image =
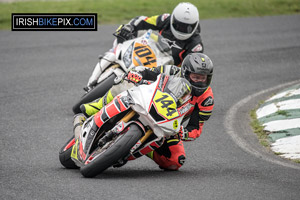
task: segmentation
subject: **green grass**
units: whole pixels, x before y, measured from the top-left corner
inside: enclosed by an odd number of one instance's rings
[[[173,8],[181,1],[177,0],[113,0],[75,0],[59,1],[31,1],[7,3],[0,3],[0,29],[10,29],[11,23],[11,13],[91,13],[98,13],[98,22],[101,24],[114,24],[125,23],[133,17],[141,15],[149,16],[172,12]],[[271,15],[294,14],[300,14],[300,0],[188,0],[199,8],[200,19],[217,18],[224,18]]]
[[[270,146],[270,141],[268,139],[268,135],[266,131],[264,131],[264,127],[261,124],[257,118],[256,111],[258,109],[254,109],[250,111],[250,114],[251,120],[250,124],[254,132],[257,136],[260,143],[262,145],[269,148]]]
[[[276,113],[276,114],[286,116],[284,117],[289,117],[290,116],[287,111],[283,110],[278,110]]]

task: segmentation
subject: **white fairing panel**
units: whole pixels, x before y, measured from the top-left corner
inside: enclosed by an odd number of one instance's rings
[[[140,114],[139,120],[145,125],[147,126],[147,125],[151,127],[155,134],[159,137],[168,137],[172,135],[173,135],[179,131],[181,122],[182,122],[184,116],[178,117],[168,121],[168,120],[161,122],[156,122],[148,112],[150,108],[153,96],[154,96],[159,79],[158,77],[157,81],[149,85],[141,85],[137,87],[133,87],[130,89],[128,91],[130,95],[135,103],[135,104],[131,106],[136,112]],[[127,94],[126,90],[122,95],[127,95]]]

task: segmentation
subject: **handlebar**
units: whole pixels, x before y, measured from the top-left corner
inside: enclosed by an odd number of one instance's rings
[[[146,84],[148,85],[152,83],[153,82],[143,79],[140,81],[136,83],[136,82],[129,80],[126,74],[125,73],[123,79],[127,81],[135,84],[136,86]]]

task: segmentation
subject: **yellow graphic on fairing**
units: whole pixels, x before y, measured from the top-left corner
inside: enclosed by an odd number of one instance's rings
[[[79,140],[77,139],[75,144],[73,146],[71,154],[71,157],[77,160],[78,160],[77,153]]]
[[[162,92],[158,90],[157,91],[154,97],[153,101],[156,107],[158,113],[164,117],[169,120],[171,119],[179,116],[179,112],[178,114],[176,107],[177,106],[175,100],[167,93]]]
[[[175,131],[178,127],[178,121],[176,119],[173,123],[173,128]]]

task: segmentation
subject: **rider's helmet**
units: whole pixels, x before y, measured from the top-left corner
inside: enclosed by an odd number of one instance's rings
[[[198,10],[193,4],[189,3],[179,3],[174,9],[171,15],[171,19],[170,23],[171,29],[172,34],[179,40],[186,40],[190,38],[193,35],[197,28],[199,23],[199,15]]]
[[[213,74],[213,64],[210,58],[206,55],[202,53],[189,53],[184,59],[181,66],[181,73],[182,77],[186,78],[191,84],[193,89],[192,90],[192,94],[195,96],[199,96],[210,86]]]

